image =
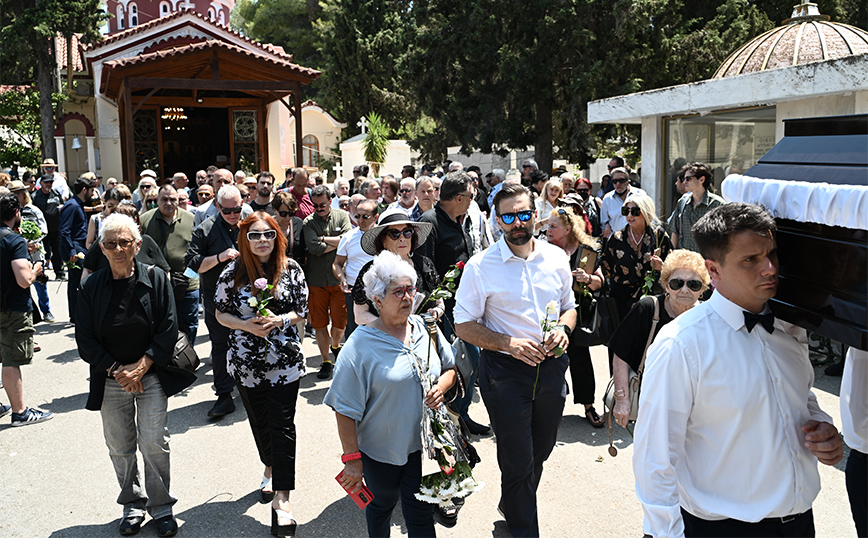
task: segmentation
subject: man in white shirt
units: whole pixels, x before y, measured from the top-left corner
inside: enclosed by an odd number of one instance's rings
[[[569,361],[567,355],[563,353],[576,320],[576,315],[569,261],[563,250],[533,238],[535,212],[527,188],[516,184],[506,184],[495,198],[493,207],[504,237],[487,250],[475,255],[467,262],[456,296],[454,315],[457,336],[482,349],[478,379],[481,396],[486,406],[497,441],[497,458],[502,474],[500,508],[514,537],[539,536],[539,527],[536,494],[540,482],[543,465],[554,447],[567,393],[565,374]],[[543,331],[540,321],[548,319],[551,330]]]
[[[840,389],[840,406],[842,422],[842,434],[850,450],[846,466],[846,484],[852,513],[858,537],[868,536],[868,389],[865,384],[868,377],[868,352],[851,347],[847,352]]]
[[[343,196],[349,197],[350,193],[350,188],[349,181],[343,178],[335,179],[334,186],[334,191],[331,204],[333,209],[347,209],[345,208],[341,208],[339,205],[340,198]]]
[[[619,167],[611,170],[611,181],[614,186],[614,190],[606,194],[603,198],[600,213],[600,222],[603,229],[603,235],[608,238],[613,232],[622,229],[627,225],[626,216],[622,215],[621,207],[631,192],[644,193],[643,189],[631,187],[629,179],[629,174],[625,168]]]
[[[811,505],[821,488],[816,460],[832,466],[842,458],[842,443],[830,417],[820,409],[811,390],[814,381],[805,330],[775,319],[766,303],[778,290],[778,266],[774,218],[760,206],[733,202],[714,209],[698,221],[692,230],[716,290],[710,299],[666,324],[649,349],[642,384],[642,396],[635,434],[634,469],[637,495],[642,504],[651,533],[654,537],[743,536],[815,536]]]
[[[341,290],[346,294],[347,324],[345,331],[345,339],[349,337],[357,326],[354,315],[354,303],[352,297],[352,291],[357,277],[362,267],[374,258],[363,250],[360,242],[362,235],[376,223],[378,214],[378,205],[376,200],[365,200],[359,203],[353,216],[357,219],[358,225],[342,236],[338,245],[332,269],[335,276],[340,282]]]
[[[388,207],[391,208],[396,208],[404,212],[407,216],[411,218],[416,207],[416,179],[409,177],[401,180],[398,193],[400,198]]]

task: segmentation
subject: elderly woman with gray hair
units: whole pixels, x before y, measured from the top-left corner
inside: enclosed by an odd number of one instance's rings
[[[122,535],[139,533],[146,511],[154,518],[158,536],[173,536],[178,530],[172,508],[177,500],[170,491],[169,436],[167,425],[167,398],[191,385],[196,379],[195,374],[170,365],[178,333],[177,317],[171,283],[165,272],[155,267],[150,269],[135,259],[143,238],[135,221],[126,215],[112,214],[105,219],[99,235],[99,245],[109,262],[109,267],[98,270],[82,283],[76,311],[76,341],[80,355],[90,366],[90,392],[85,408],[100,411],[106,443],[121,490],[118,501],[124,508],[119,530]],[[138,445],[145,464],[145,480],[143,488],[137,465],[136,449]]]
[[[421,427],[424,405],[434,409],[444,404],[444,395],[455,382],[454,361],[450,346],[440,334],[433,343],[422,318],[411,314],[417,276],[413,267],[391,252],[383,250],[363,277],[367,295],[381,313],[376,320],[355,330],[344,346],[331,387],[323,401],[335,411],[343,452],[342,461],[345,465],[341,478],[341,485],[354,493],[361,489],[363,474],[374,498],[365,510],[369,536],[388,536],[392,511],[400,498],[409,536],[435,536],[433,506],[415,498],[422,480],[422,454]],[[431,389],[423,394],[420,372],[425,372],[432,381]]]

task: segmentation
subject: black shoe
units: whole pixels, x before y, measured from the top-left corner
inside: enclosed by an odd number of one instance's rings
[[[316,377],[319,379],[330,379],[333,369],[333,364],[330,362],[323,362],[320,370]]]
[[[157,535],[161,537],[170,537],[175,535],[178,530],[178,525],[173,515],[169,515],[155,520],[157,532]]]
[[[490,427],[482,425],[468,418],[465,418],[464,421],[470,433],[476,435],[485,435],[489,434],[491,430]]]
[[[341,347],[339,346],[337,347],[330,347],[332,353],[335,359],[335,361],[337,360]]]
[[[222,417],[235,411],[235,406],[231,394],[221,394],[212,408],[208,411],[208,417]]]
[[[444,527],[451,528],[457,524],[458,514],[461,507],[454,503],[454,498],[453,502],[444,506],[439,505],[435,505],[434,510],[434,521]]]
[[[144,520],[144,516],[131,516],[122,518],[119,528],[120,534],[125,536],[132,535],[139,533],[141,528],[141,524]]]
[[[838,377],[843,375],[844,363],[846,361],[842,360],[829,366],[825,368],[824,373],[825,375]]]

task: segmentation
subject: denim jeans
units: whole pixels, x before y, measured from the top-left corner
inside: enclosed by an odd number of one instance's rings
[[[199,323],[198,309],[199,303],[199,289],[194,290],[189,290],[182,294],[176,294],[175,297],[179,330],[183,331],[187,336],[191,344],[194,345]]]
[[[50,313],[49,295],[48,294],[47,285],[38,282],[34,282],[34,286],[36,290],[38,298],[38,304],[40,312],[44,315]]]
[[[127,393],[113,378],[107,378],[101,412],[105,439],[121,491],[116,502],[124,507],[124,517],[144,516],[145,509],[154,519],[172,515],[172,506],[178,501],[170,492],[170,466],[169,433],[167,426],[167,399],[155,373],[142,377],[143,393]],[[145,487],[143,492],[137,464],[136,449],[138,445],[142,454],[145,468]]]

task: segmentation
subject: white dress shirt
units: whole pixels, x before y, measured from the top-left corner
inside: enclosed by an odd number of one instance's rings
[[[400,204],[400,200],[396,200],[396,201],[390,204],[387,209],[398,209],[405,213],[409,218],[415,209],[417,204],[415,202],[409,209]]]
[[[363,250],[360,243],[361,238],[364,233],[360,228],[357,227],[352,229],[341,237],[339,244],[336,251],[336,255],[346,256],[346,261],[344,267],[344,273],[349,286],[352,287],[362,267],[374,258]]]
[[[621,208],[624,203],[620,196],[617,195],[617,191],[613,190],[606,194],[602,200],[600,214],[600,224],[603,229],[607,223],[613,232],[623,229],[627,224],[626,216],[621,215]],[[634,193],[646,194],[643,190],[639,188],[631,186],[628,195]]]
[[[846,443],[849,447],[863,453],[868,453],[868,389],[865,384],[868,379],[868,352],[851,347],[847,354],[840,390],[840,408],[842,423],[841,429]]]
[[[821,488],[816,457],[806,448],[802,426],[811,419],[832,423],[832,419],[820,409],[811,390],[814,381],[805,330],[776,319],[772,335],[759,324],[749,333],[744,324],[743,309],[716,292],[710,300],[691,309],[665,326],[649,348],[635,433],[634,470],[637,494],[654,537],[680,537],[685,533],[679,507],[705,520],[735,519],[753,523],[769,517],[783,517],[808,511]]]
[[[466,264],[456,296],[456,304],[453,312],[455,323],[479,322],[494,332],[520,338],[528,338],[539,342],[543,340],[543,332],[539,323],[545,316],[546,305],[552,300],[559,304],[559,315],[575,307],[569,259],[561,248],[533,239],[534,249],[526,260],[514,255],[505,240],[501,239],[488,249],[473,256]]]

